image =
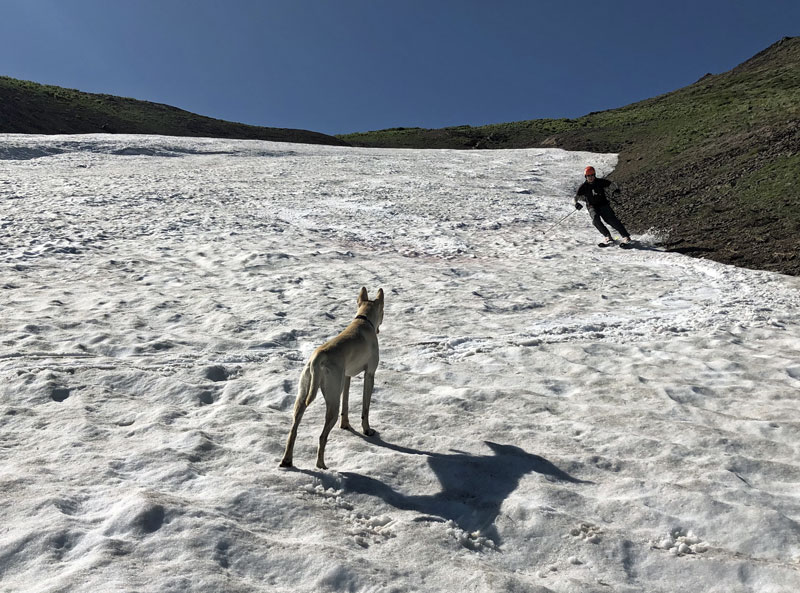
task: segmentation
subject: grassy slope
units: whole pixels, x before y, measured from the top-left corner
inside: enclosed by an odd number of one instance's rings
[[[252,139],[292,142],[343,145],[343,141],[324,134],[302,130],[260,127],[224,121],[198,115],[166,105],[102,94],[94,94],[0,76],[0,133],[126,133]]]
[[[620,152],[619,164],[612,177],[623,185],[626,194],[617,210],[635,231],[657,228],[669,231],[668,248],[743,266],[800,274],[800,199],[795,178],[800,170],[800,36],[780,41],[729,72],[707,76],[683,89],[618,109],[594,113],[572,120],[535,120],[475,127],[467,126],[437,130],[397,129],[339,136],[351,144],[363,146],[446,148],[510,148],[552,146],[575,150]]]

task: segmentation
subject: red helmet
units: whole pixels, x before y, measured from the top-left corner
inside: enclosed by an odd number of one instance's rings
[[[596,175],[596,173],[594,167],[590,166],[587,166],[585,169],[584,175],[587,176],[592,175]]]

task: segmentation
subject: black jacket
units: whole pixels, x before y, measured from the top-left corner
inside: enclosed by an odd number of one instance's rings
[[[609,204],[608,199],[608,194],[618,193],[619,189],[615,183],[604,178],[598,178],[592,183],[584,182],[579,188],[574,199],[575,202],[582,201],[593,207],[597,207]]]

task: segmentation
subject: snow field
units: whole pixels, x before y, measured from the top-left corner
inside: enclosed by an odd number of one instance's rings
[[[800,286],[798,279],[661,253],[650,236],[640,237],[642,250],[596,249],[597,234],[581,211],[545,236],[541,232],[570,211],[572,194],[587,163],[608,174],[616,156],[546,150],[487,152],[365,150],[241,141],[129,136],[0,136],[0,337],[0,496],[0,591],[672,591],[689,586],[702,591],[792,591],[800,586],[799,478]],[[310,407],[301,424],[292,470],[278,470],[301,366],[315,347],[338,332],[352,319],[360,286],[387,294],[371,420],[378,433],[374,438],[335,429],[326,448],[327,472],[313,467],[324,410],[321,400]],[[351,383],[351,421],[359,426],[361,377]]]

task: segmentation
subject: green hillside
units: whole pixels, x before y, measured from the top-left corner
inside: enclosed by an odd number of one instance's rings
[[[620,158],[612,177],[623,186],[625,194],[616,210],[634,231],[641,232],[651,228],[667,231],[666,248],[739,265],[800,275],[800,196],[795,179],[800,168],[800,36],[781,40],[729,72],[706,76],[688,87],[618,109],[592,113],[577,119],[535,120],[475,127],[465,126],[435,130],[403,128],[338,136],[356,146],[423,148],[499,148],[552,147],[600,152],[619,152]]]
[[[108,133],[154,134],[180,136],[249,139],[319,144],[342,145],[346,143],[329,135],[303,130],[262,127],[224,121],[198,115],[167,105],[103,94],[94,94],[0,76],[0,133],[54,134]]]

